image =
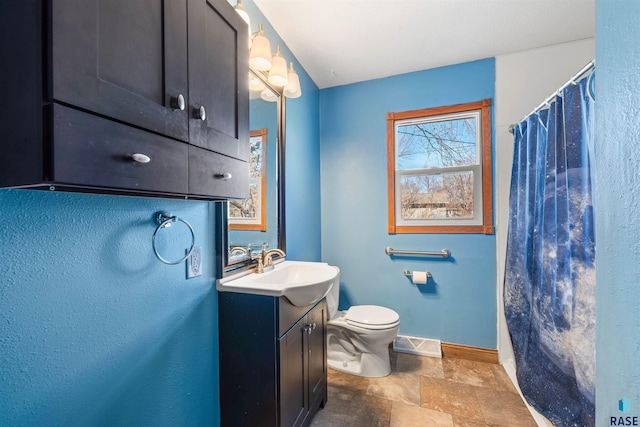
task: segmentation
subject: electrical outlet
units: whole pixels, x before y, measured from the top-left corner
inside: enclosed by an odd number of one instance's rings
[[[191,255],[187,258],[186,262],[187,274],[187,279],[190,279],[202,275],[202,264],[201,247],[194,247]]]

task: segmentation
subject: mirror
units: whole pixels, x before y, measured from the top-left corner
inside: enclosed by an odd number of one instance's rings
[[[284,206],[284,131],[285,103],[282,90],[269,84],[264,73],[251,70],[250,75],[250,189],[250,198],[243,200],[233,200],[216,204],[216,216],[218,259],[219,270],[222,276],[251,266],[255,261],[251,261],[251,255],[261,251],[264,244],[268,249],[277,248],[285,251]]]

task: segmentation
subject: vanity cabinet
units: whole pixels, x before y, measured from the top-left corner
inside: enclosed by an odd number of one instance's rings
[[[325,298],[308,307],[295,307],[284,297],[275,297],[227,292],[219,292],[220,372],[221,426],[274,426],[285,427],[309,425],[314,415],[327,402],[326,325],[328,316]]]
[[[9,104],[0,114],[0,145],[4,154],[0,157],[0,186],[57,189],[73,191],[200,199],[243,198],[248,196],[249,123],[247,31],[245,23],[226,0],[23,0],[0,3],[0,58],[5,65],[0,70],[0,89]]]

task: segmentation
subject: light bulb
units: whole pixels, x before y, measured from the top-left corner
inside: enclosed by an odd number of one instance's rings
[[[270,69],[272,65],[271,56],[271,50],[269,41],[262,30],[262,24],[259,24],[259,31],[253,35],[252,44],[249,57],[249,62],[250,66],[259,71],[266,71]]]
[[[301,96],[301,89],[299,80],[299,76],[293,67],[293,63],[291,61],[290,65],[290,69],[288,71],[288,82],[284,89],[283,93],[286,97],[291,98],[297,98]]]
[[[277,96],[270,89],[265,87],[266,88],[262,90],[260,97],[264,100],[270,102],[276,102],[277,100]]]
[[[280,47],[278,44],[276,52],[272,57],[272,65],[269,71],[268,79],[269,83],[279,87],[286,86],[288,82],[286,63],[284,58],[280,52]]]
[[[265,84],[257,77],[250,72],[249,75],[249,87],[250,91],[261,91],[265,88]]]
[[[251,31],[250,18],[247,12],[242,5],[242,0],[237,0],[237,3],[235,7],[236,12],[244,21],[247,24],[248,28],[248,46],[250,49],[251,45]]]

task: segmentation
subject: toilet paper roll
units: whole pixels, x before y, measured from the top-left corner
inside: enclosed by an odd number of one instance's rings
[[[428,273],[424,271],[413,271],[412,276],[412,282],[415,284],[425,284],[427,283]]]

